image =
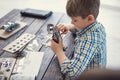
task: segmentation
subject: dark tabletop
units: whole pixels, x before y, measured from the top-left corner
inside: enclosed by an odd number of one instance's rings
[[[47,24],[52,24],[56,25],[60,23],[65,23],[70,21],[70,19],[65,13],[57,12],[53,12],[53,13],[50,17],[46,19],[42,19],[29,17],[24,17],[20,15],[20,11],[19,9],[15,9],[13,10],[0,19],[0,26],[4,25],[6,22],[11,21],[21,21],[27,23],[27,27],[23,28],[23,29],[16,33],[12,36],[7,39],[4,39],[0,38],[0,57],[13,57],[7,52],[3,52],[3,50],[2,49],[8,44],[19,37],[21,35],[24,33],[29,33],[37,35],[37,36],[41,34],[42,33],[47,34]],[[45,53],[42,61],[41,68],[40,66],[38,77],[37,75],[37,80],[63,80],[64,78],[60,70],[60,66],[58,62],[57,58],[52,50],[48,47],[42,46],[44,45],[40,45],[36,48],[36,51],[43,51]],[[70,57],[72,52],[73,46],[73,38],[71,33],[70,33],[66,35],[63,40],[64,45],[66,45],[68,47],[65,52],[68,57]],[[35,38],[39,39],[38,37]]]

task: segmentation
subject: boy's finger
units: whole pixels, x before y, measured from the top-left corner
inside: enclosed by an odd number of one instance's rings
[[[66,34],[67,32],[67,30],[65,28],[62,32],[62,34]]]
[[[59,38],[59,42],[62,42],[62,38],[60,36]]]
[[[61,27],[59,31],[63,34],[67,32],[67,30],[64,26],[62,27]]]

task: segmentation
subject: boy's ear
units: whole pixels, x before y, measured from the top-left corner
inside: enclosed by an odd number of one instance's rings
[[[93,23],[95,20],[94,16],[91,14],[89,15],[88,16],[88,21],[89,23]]]

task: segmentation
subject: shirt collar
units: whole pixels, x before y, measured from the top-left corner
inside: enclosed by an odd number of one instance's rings
[[[76,35],[82,35],[83,34],[90,29],[95,26],[98,22],[96,20],[95,22],[83,29],[77,32]]]

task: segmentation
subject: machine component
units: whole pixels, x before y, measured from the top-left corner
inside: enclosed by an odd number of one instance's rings
[[[11,32],[18,28],[19,27],[19,23],[13,22],[7,22],[7,24],[3,25],[1,29],[3,29],[7,32]]]
[[[61,37],[60,33],[57,29],[57,27],[52,24],[48,24],[47,27],[48,34],[52,34],[52,39],[57,43],[59,43],[59,37]]]
[[[24,22],[18,21],[11,22],[13,21],[10,22],[7,22],[5,25],[1,26],[0,27],[0,38],[6,39],[13,35],[28,25]]]
[[[16,59],[14,58],[0,58],[0,80],[9,80],[14,66],[16,61]]]
[[[16,52],[17,52],[23,48],[24,48],[24,46],[28,44],[34,37],[35,39],[35,35],[27,33],[23,34],[18,38],[9,44],[5,47],[4,46],[3,50],[14,54]]]

